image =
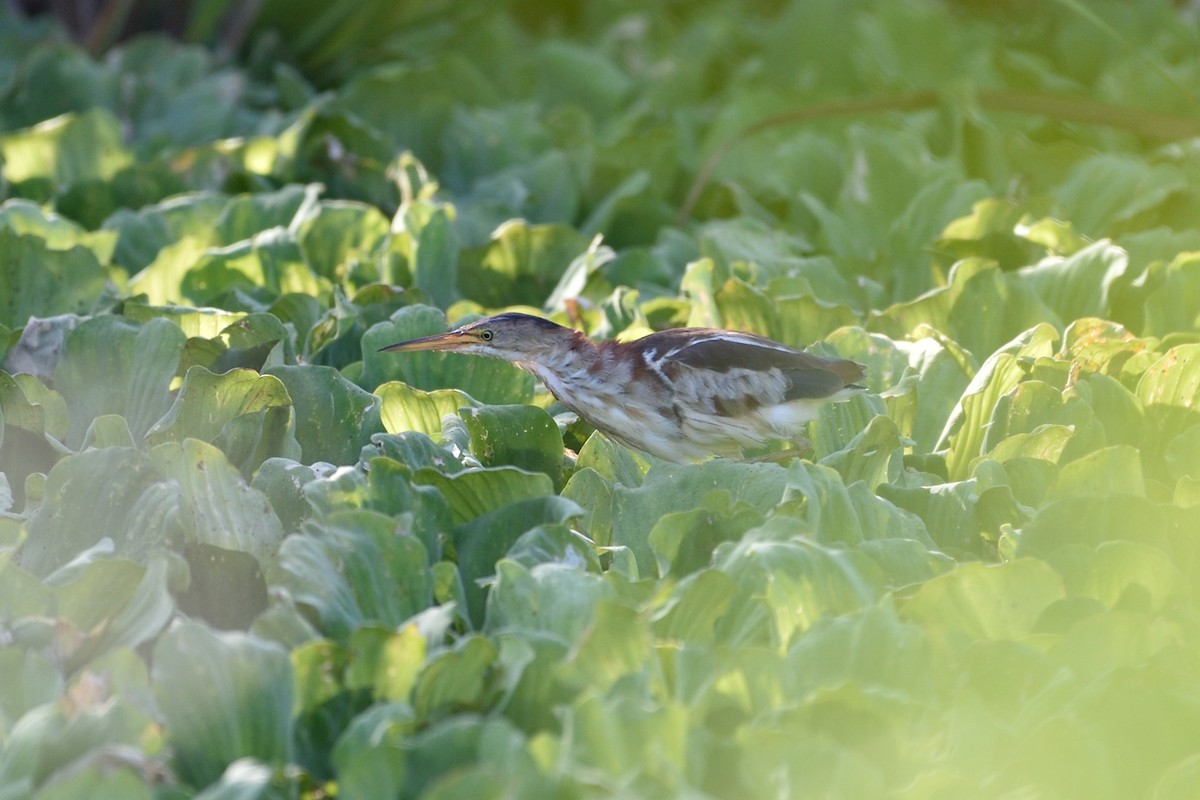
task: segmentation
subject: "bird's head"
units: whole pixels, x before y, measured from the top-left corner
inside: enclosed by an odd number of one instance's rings
[[[570,329],[544,319],[520,313],[511,312],[484,318],[449,332],[402,342],[381,348],[379,352],[446,351],[489,356],[517,363],[542,363],[557,350],[568,347],[579,334]]]

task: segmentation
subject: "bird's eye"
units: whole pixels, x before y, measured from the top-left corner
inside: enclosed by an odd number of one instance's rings
[[[480,334],[480,338],[485,341],[492,341],[494,333],[490,330],[483,330]]]

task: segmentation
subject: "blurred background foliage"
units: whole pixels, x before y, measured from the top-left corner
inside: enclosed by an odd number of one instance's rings
[[[0,789],[0,797],[896,797],[1191,798],[1200,775],[1200,549],[1200,107],[1197,8],[1163,0],[547,2],[108,2],[0,5]],[[870,395],[826,410],[811,428],[814,462],[675,465],[647,460],[592,433],[509,364],[439,355],[381,356],[378,347],[505,307],[537,312],[601,338],[688,324],[746,329],[867,363]]]

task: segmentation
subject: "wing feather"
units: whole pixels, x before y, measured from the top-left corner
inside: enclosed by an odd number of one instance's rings
[[[866,376],[862,366],[850,360],[823,357],[795,350],[766,338],[744,333],[703,329],[676,329],[653,334],[634,343],[667,359],[663,366],[664,370],[674,370],[674,380],[686,369],[723,374],[727,378],[728,391],[720,392],[722,405],[740,411],[763,404],[829,397]],[[767,374],[777,370],[786,382],[781,397],[762,397],[763,387],[753,378],[754,374]]]

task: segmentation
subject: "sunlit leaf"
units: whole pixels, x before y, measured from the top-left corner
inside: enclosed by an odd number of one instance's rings
[[[0,138],[0,154],[4,162],[3,174],[7,181],[17,183],[38,178],[45,178],[60,186],[91,178],[107,179],[133,161],[133,155],[123,145],[120,121],[104,108],[97,107],[87,112],[60,116],[29,129],[9,133]]]
[[[1019,638],[1029,633],[1044,609],[1065,595],[1062,580],[1053,570],[1042,562],[1031,559],[1021,559],[1009,563],[996,565],[968,564],[925,583],[901,610],[904,618],[933,625],[958,628],[977,638]]]
[[[298,457],[301,450],[295,438],[291,398],[281,382],[273,376],[261,376],[251,370],[232,370],[217,376],[203,367],[192,367],[187,373],[172,406],[147,434],[147,442],[152,445],[168,441],[180,441],[184,438],[196,438],[219,445],[233,462],[248,472],[270,457]]]
[[[971,380],[954,411],[947,421],[939,441],[939,446],[949,445],[950,453],[946,461],[951,479],[964,477],[971,459],[979,454],[987,432],[987,422],[1000,398],[1015,388],[1028,375],[1029,367],[1027,359],[1050,355],[1052,345],[1057,338],[1057,332],[1048,325],[1043,324],[1026,332],[987,359]]]

